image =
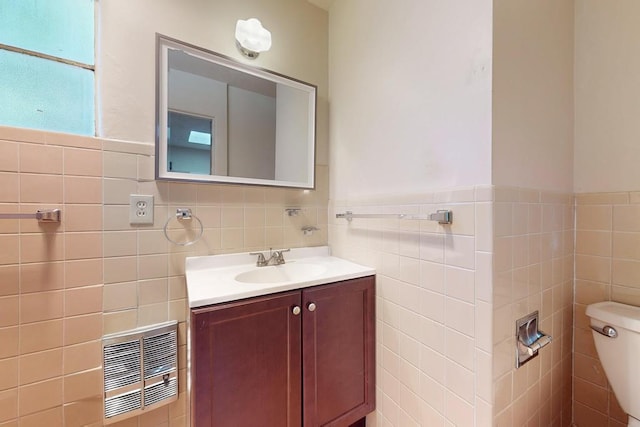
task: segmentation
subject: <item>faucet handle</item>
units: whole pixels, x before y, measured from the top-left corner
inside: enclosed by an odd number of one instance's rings
[[[249,255],[257,255],[257,257],[256,266],[261,267],[261,266],[265,266],[267,263],[267,262],[263,253],[261,252],[252,252],[254,253],[249,253]]]
[[[273,257],[274,257],[277,264],[284,264],[285,262],[285,260],[283,254],[284,252],[288,252],[291,250],[289,249],[282,249],[273,252]]]

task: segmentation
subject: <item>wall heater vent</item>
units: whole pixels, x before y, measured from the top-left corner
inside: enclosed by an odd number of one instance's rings
[[[103,336],[104,396],[104,412],[105,424],[110,424],[139,414],[177,400],[178,394],[177,322],[173,321],[116,334]]]

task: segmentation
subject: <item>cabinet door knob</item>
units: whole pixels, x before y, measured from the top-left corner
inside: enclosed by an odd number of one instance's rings
[[[310,312],[312,312],[316,310],[316,304],[312,302],[308,303],[307,307]]]
[[[298,306],[294,306],[292,309],[292,313],[295,315],[299,315],[301,312],[301,308]]]

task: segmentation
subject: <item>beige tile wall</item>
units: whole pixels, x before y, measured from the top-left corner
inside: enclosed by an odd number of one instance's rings
[[[597,355],[585,311],[588,304],[610,300],[638,306],[640,301],[640,192],[621,192],[617,193],[593,193],[576,195],[576,258],[574,367],[574,421],[578,427],[590,427],[601,426],[622,427],[627,425],[627,416],[619,406],[607,380]]]
[[[454,211],[454,226],[442,227],[429,222],[360,219],[347,224],[342,220],[331,219],[330,240],[335,253],[378,268],[378,409],[375,420],[379,426],[441,425],[490,426],[567,426],[571,424],[572,362],[573,243],[574,239],[572,195],[557,194],[525,189],[478,187],[474,189],[399,198],[393,197],[364,201],[332,202],[329,218],[337,211],[425,213],[446,207]],[[553,343],[541,351],[539,356],[519,369],[515,369],[515,320],[535,310],[540,311],[541,329],[555,337]]]
[[[571,194],[558,194],[525,189],[497,187],[495,191],[493,230],[494,236],[493,290],[494,400],[494,426],[526,426],[530,427],[567,426],[571,424],[572,385],[571,380],[572,368],[573,230],[574,218]],[[539,311],[540,329],[553,337],[552,343],[540,350],[539,356],[515,370],[515,321],[535,310]]]
[[[100,339],[102,332],[102,169],[101,145],[90,139],[74,137],[65,140],[40,132],[0,128],[0,213],[32,213],[41,208],[61,208],[65,216],[61,224],[39,224],[34,220],[0,220],[0,365],[0,425],[40,426],[85,425],[101,420],[100,391],[102,382]],[[88,192],[93,197],[81,197]]]
[[[317,166],[317,191],[205,184],[185,184],[154,181],[153,146],[4,127],[0,127],[0,213],[31,213],[40,208],[62,208],[63,221],[59,224],[40,225],[34,220],[0,220],[0,411],[0,426],[102,426],[102,400],[101,335],[168,320],[180,320],[179,364],[181,369],[180,398],[176,403],[120,423],[115,426],[186,426],[188,413],[185,391],[185,320],[188,312],[184,279],[184,260],[186,256],[287,247],[321,245],[327,243],[327,167]],[[204,224],[203,238],[196,244],[186,247],[169,244],[161,230],[177,207],[190,207]],[[128,222],[129,193],[155,195],[154,225],[132,227]],[[193,236],[194,230],[171,219],[169,235],[177,241]],[[291,218],[285,214],[284,207],[302,207],[301,215]],[[304,225],[313,225],[321,230],[305,237],[299,228]]]
[[[181,366],[184,370],[186,305],[182,263],[187,255],[327,244],[326,167],[318,167],[319,190],[311,192],[257,187],[170,183],[153,181],[153,153],[148,145],[0,127],[0,213],[31,213],[40,208],[61,207],[64,219],[60,225],[42,225],[32,220],[0,220],[0,380],[0,426],[63,425],[101,425],[101,380],[100,336],[169,319],[181,320]],[[571,326],[573,214],[569,197],[525,190],[477,188],[421,195],[333,203],[332,214],[342,210],[428,213],[438,208],[452,207],[456,220],[451,228],[424,221],[356,220],[351,224],[331,218],[332,245],[336,254],[376,267],[379,271],[378,322],[378,425],[414,425],[473,422],[482,425],[493,417],[495,425],[567,425],[571,406]],[[574,414],[577,426],[623,426],[627,418],[615,401],[599,364],[584,315],[586,304],[609,299],[639,305],[640,193],[583,194],[576,197]],[[542,329],[552,334],[555,342],[521,370],[512,369],[513,320],[535,309],[541,310]],[[204,238],[186,249],[167,243],[161,228],[177,207],[191,207],[204,223]],[[186,425],[186,400],[183,394],[178,403],[126,422],[121,425]],[[133,227],[128,224],[128,194],[155,194],[155,225]],[[192,234],[172,219],[169,234],[177,240]],[[283,211],[285,206],[303,206],[303,215],[289,218]],[[307,238],[298,229],[303,225],[316,225],[322,230]]]
[[[377,271],[377,411],[370,418],[371,425],[404,427],[419,426],[491,426],[492,413],[491,262],[492,256],[491,211],[492,189],[481,187],[416,195],[382,197],[364,200],[332,201],[330,205],[330,242],[335,255],[375,267]],[[358,213],[394,213],[427,214],[439,209],[452,209],[454,218],[452,226],[444,226],[429,221],[386,219],[354,219],[351,223],[335,218],[335,213],[348,210]]]

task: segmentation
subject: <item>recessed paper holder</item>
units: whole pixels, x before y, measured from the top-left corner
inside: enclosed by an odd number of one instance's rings
[[[538,329],[538,311],[536,311],[516,321],[516,368],[520,367],[527,362],[538,355],[538,351],[552,341],[552,337],[546,334]]]

